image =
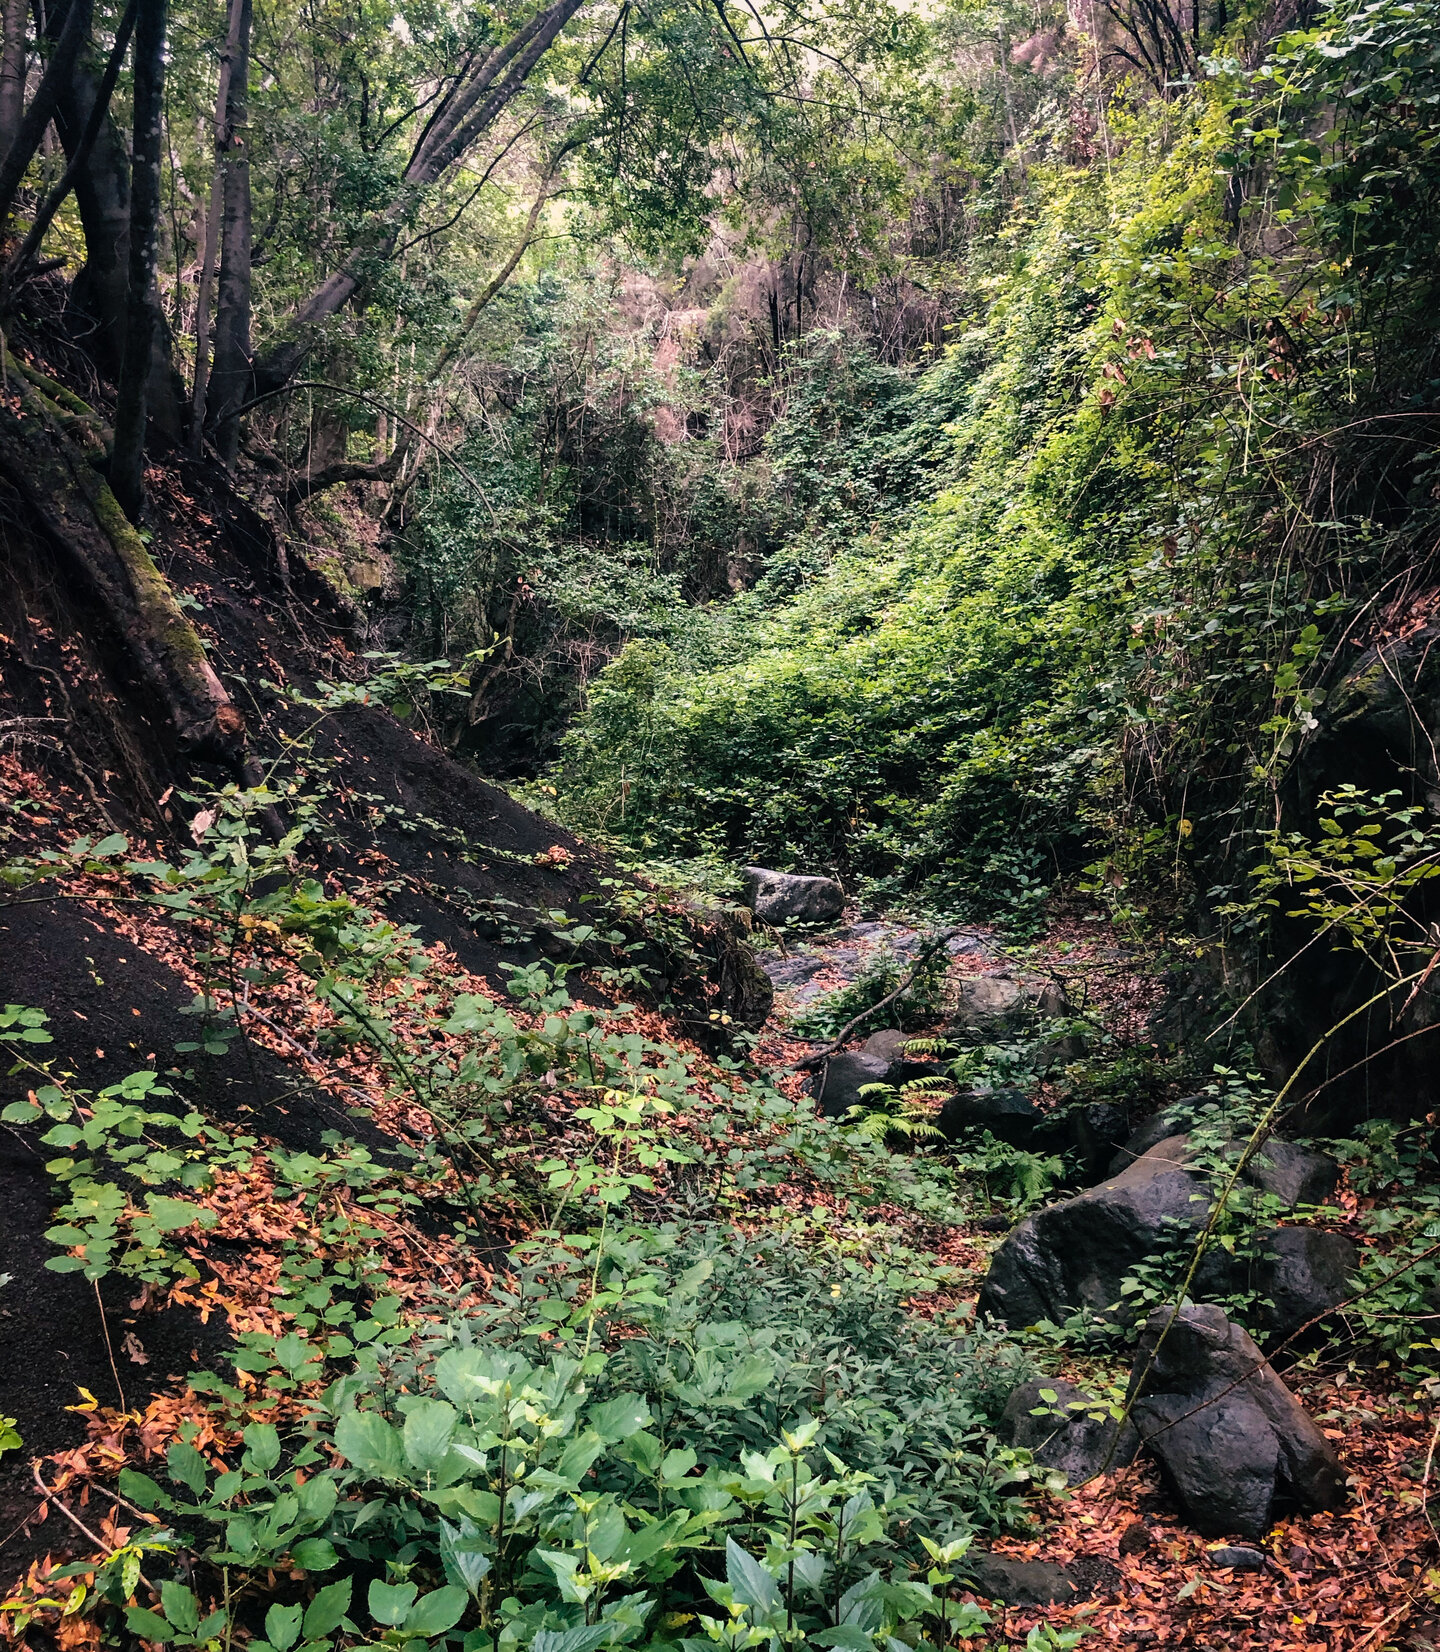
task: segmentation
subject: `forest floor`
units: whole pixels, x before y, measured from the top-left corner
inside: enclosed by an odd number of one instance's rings
[[[1103,1644],[1307,1652],[1429,1647],[1437,1634],[1435,1536],[1427,1506],[1433,1423],[1427,1409],[1337,1345],[1290,1375],[1296,1391],[1341,1453],[1353,1495],[1343,1512],[1281,1520],[1263,1540],[1264,1567],[1246,1572],[1215,1565],[1209,1545],[1185,1526],[1151,1464],[1141,1462],[1047,1503],[1032,1536],[994,1540],[996,1553],[1089,1566],[1090,1598],[1069,1606],[991,1608],[990,1645],[1025,1636],[1037,1624],[1088,1626]],[[223,1425],[184,1381],[199,1369],[219,1367],[237,1335],[284,1328],[272,1304],[285,1248],[323,1244],[324,1223],[257,1160],[223,1178],[206,1200],[220,1221],[190,1249],[200,1277],[161,1296],[43,1272],[45,1196],[33,1173],[34,1148],[9,1130],[3,1173],[13,1285],[6,1290],[5,1405],[23,1418],[25,1471],[7,1476],[0,1565],[28,1573],[17,1598],[40,1593],[51,1561],[121,1545],[138,1524],[112,1491],[120,1467],[152,1464],[186,1424],[200,1449],[225,1445]],[[80,875],[45,901],[7,908],[0,999],[46,1003],[64,1056],[117,1070],[193,1033],[176,990],[201,979],[183,933],[152,917],[119,915],[96,880]],[[245,1073],[208,1078],[191,1100],[240,1120],[267,1098],[265,1130],[301,1151],[337,1125],[379,1150],[401,1123],[380,1104],[369,1120],[356,1114],[355,1094],[384,1091],[363,1060],[315,1061],[316,1015],[302,991],[272,986]],[[1067,913],[1017,959],[979,927],[951,966],[952,980],[1016,967],[1058,975],[1122,1038],[1139,1038],[1159,994],[1153,971],[1086,914]],[[880,946],[904,954],[918,932],[901,923],[874,922],[811,938],[769,968],[792,983],[756,1051],[761,1064],[780,1069],[814,1046],[787,1033],[792,1007],[853,982]],[[365,1212],[340,1191],[348,1215],[373,1227],[389,1287],[411,1313],[423,1316],[462,1283],[489,1285],[483,1251],[460,1254],[423,1212]],[[981,1206],[950,1230],[913,1220],[912,1237],[960,1272],[954,1298],[974,1293],[997,1237]],[[26,797],[25,832],[53,846],[63,835],[64,802],[41,775],[7,759],[4,778],[10,798]],[[465,971],[442,942],[429,949],[453,989],[499,996],[483,975]],[[61,1619],[55,1638],[67,1650],[87,1645],[87,1619]],[[1056,1373],[1093,1380],[1095,1364],[1051,1353]],[[632,1012],[637,1029],[668,1032],[653,1012]],[[421,1037],[429,1025],[417,1009],[412,1030]],[[792,1073],[780,1086],[798,1092],[804,1080]],[[496,1242],[518,1237],[502,1220]]]
[[[428,1129],[367,1049],[344,1044],[289,943],[258,919],[234,932],[232,960],[264,962],[263,983],[217,995],[243,1037],[202,1050],[196,1000],[213,989],[213,924],[157,909],[108,861],[72,851],[140,815],[132,850],[180,863],[201,850],[222,867],[221,776],[155,772],[142,719],[124,727],[120,691],[88,625],[38,564],[12,567],[0,601],[0,787],[6,856],[49,871],[0,899],[0,1003],[44,1010],[51,1041],[31,1053],[85,1096],[150,1065],[232,1150],[202,1200],[214,1224],[184,1241],[194,1277],[162,1286],[51,1271],[49,1155],[28,1125],[1,1128],[0,1409],[16,1418],[23,1445],[0,1460],[0,1562],[21,1604],[43,1597],[52,1562],[111,1551],[145,1526],[114,1490],[120,1468],[153,1464],[184,1427],[202,1452],[230,1449],[234,1425],[190,1384],[226,1372],[242,1338],[281,1335],[293,1320],[286,1270],[366,1250],[402,1313],[421,1324],[467,1287],[486,1293],[527,1223],[503,1198],[485,1204],[484,1227],[461,1246],[431,1187],[378,1203],[341,1178],[319,1200],[303,1169],[339,1134],[379,1165]],[[606,857],[457,766],[418,730],[355,698],[317,710],[281,690],[360,675],[321,592],[284,582],[237,547],[233,520],[182,469],[155,489],[168,503],[155,540],[168,577],[200,607],[199,630],[280,764],[302,752],[306,781],[289,806],[309,811],[316,902],[352,900],[415,935],[414,967],[384,988],[384,1008],[404,1059],[449,1048],[439,1020],[460,993],[510,1007],[504,966],[578,957],[562,935],[581,921],[620,938],[572,979],[576,998],[597,1008],[627,1003],[610,1028],[664,1045],[693,1072],[694,1113],[673,1123],[719,1164],[735,1141],[707,1134],[733,1079],[717,1054],[715,997],[733,964],[718,927],[621,877]],[[1217,1568],[1144,1462],[1037,1508],[1033,1532],[994,1542],[996,1550],[1089,1565],[1090,1599],[1066,1607],[994,1608],[988,1646],[1010,1645],[1040,1622],[1091,1626],[1100,1645],[1430,1652],[1440,1591],[1430,1513],[1431,1415],[1399,1379],[1342,1341],[1311,1352],[1288,1379],[1340,1450],[1353,1495],[1341,1513],[1283,1520],[1266,1536],[1261,1571]],[[995,930],[973,925],[958,939],[945,988],[953,998],[967,976],[1019,969],[1057,980],[1120,1050],[1142,1047],[1164,990],[1155,963],[1084,905],[1055,907],[1037,944],[1008,950]],[[790,1017],[858,978],[881,950],[912,956],[922,931],[896,918],[852,915],[842,932],[808,937],[767,960],[779,1005],[752,1048],[750,1069],[798,1101],[806,1083],[793,1064],[816,1046],[795,1036]],[[948,1223],[889,1208],[884,1219],[952,1270],[943,1307],[972,1300],[998,1237],[996,1214],[980,1193]],[[70,1652],[94,1645],[94,1619],[39,1608],[3,1616],[9,1633]],[[733,1195],[743,1224],[819,1203],[827,1195],[797,1166],[771,1187]],[[535,1158],[580,1140],[569,1097],[540,1098],[520,1150]],[[1058,1348],[1034,1349],[1050,1369],[1087,1380],[1094,1369]],[[34,1067],[11,1074],[6,1101],[43,1083]],[[307,1392],[302,1380],[280,1409],[293,1415]],[[636,993],[659,970],[663,993]]]

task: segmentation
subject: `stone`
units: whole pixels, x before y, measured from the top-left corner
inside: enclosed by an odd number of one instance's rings
[[[1178,1126],[1172,1122],[1168,1108],[1144,1121],[1129,1135],[1110,1162],[1109,1173],[1111,1177],[1117,1176],[1161,1141],[1179,1133]],[[1187,1098],[1191,1103],[1202,1098]]]
[[[1030,1561],[984,1552],[968,1554],[959,1564],[965,1582],[974,1593],[988,1600],[1016,1606],[1045,1606],[1075,1602],[1082,1592],[1063,1566],[1050,1562]]]
[[[1345,1236],[1318,1229],[1298,1226],[1273,1229],[1261,1242],[1262,1258],[1257,1268],[1257,1287],[1272,1305],[1261,1310],[1259,1324],[1266,1333],[1283,1339],[1332,1311],[1352,1293],[1354,1277],[1361,1263],[1358,1248]]]
[[[947,1141],[956,1141],[969,1129],[988,1130],[995,1139],[1023,1148],[1031,1148],[1048,1117],[1032,1100],[1018,1089],[961,1090],[945,1099],[934,1121]]]
[[[844,891],[838,883],[826,877],[785,873],[757,867],[745,867],[742,872],[747,900],[759,921],[772,925],[794,922],[818,923],[833,920],[843,913],[845,902]]]
[[[839,1053],[830,1057],[811,1083],[819,1111],[828,1118],[839,1118],[852,1106],[865,1104],[860,1092],[862,1086],[889,1082],[890,1063],[882,1056],[870,1055],[861,1051]]]
[[[1172,1233],[1200,1227],[1209,1209],[1209,1193],[1201,1177],[1187,1169],[1187,1138],[1175,1135],[1156,1144],[1120,1174],[1076,1197],[1050,1205],[1024,1218],[996,1252],[979,1296],[978,1311],[1019,1329],[1045,1319],[1059,1324],[1070,1312],[1085,1307],[1102,1314],[1116,1307],[1122,1281],[1143,1261],[1164,1247]]]
[[[1209,1550],[1207,1556],[1211,1564],[1218,1567],[1239,1570],[1262,1570],[1266,1563],[1266,1557],[1262,1551],[1245,1545],[1220,1545]]]
[[[1188,1136],[1179,1133],[1147,1143],[1161,1123],[1151,1120],[1130,1138],[1117,1161],[1130,1160],[1105,1182],[1025,1217],[993,1256],[978,1308],[1017,1329],[1044,1319],[1057,1323],[1079,1308],[1124,1319],[1121,1284],[1141,1264],[1204,1223],[1213,1199],[1204,1177],[1189,1168]],[[1216,1244],[1208,1251],[1194,1284],[1194,1295],[1219,1297],[1250,1289],[1274,1304],[1257,1314],[1257,1330],[1283,1338],[1345,1299],[1358,1258],[1346,1239],[1312,1229],[1276,1227],[1263,1237],[1258,1261],[1238,1261]],[[1253,1162],[1245,1179],[1266,1177],[1276,1197],[1310,1196],[1329,1178],[1333,1160],[1274,1141],[1266,1148],[1266,1163]],[[1018,1127],[1002,1139],[1030,1145]],[[945,1106],[957,1117],[960,1097]],[[942,1108],[939,1124],[945,1131],[948,1113]]]
[[[1128,1421],[1118,1426],[1092,1395],[1061,1379],[1038,1379],[1024,1383],[1011,1394],[1001,1419],[1000,1432],[1011,1444],[1027,1449],[1041,1466],[1063,1472],[1071,1486],[1130,1465],[1139,1450],[1139,1434]],[[1053,1400],[1044,1399],[1044,1394],[1053,1394]]]
[[[1047,1017],[1057,1017],[1066,1013],[1068,1006],[1060,988],[1050,979],[1003,971],[991,974],[967,977],[959,983],[958,1002],[951,1018],[951,1027],[956,1031],[997,1032],[1031,1012]]]
[[[941,1076],[946,1072],[943,1064],[925,1056],[907,1052],[905,1046],[915,1035],[896,1029],[885,1029],[871,1034],[862,1045],[861,1054],[884,1059],[888,1064],[888,1076],[886,1081],[897,1086],[928,1076]]]
[[[1097,1183],[1115,1172],[1111,1167],[1116,1153],[1132,1136],[1128,1109],[1117,1103],[1097,1102],[1073,1109],[1065,1118],[1066,1136],[1087,1184]]]
[[[1287,1208],[1326,1203],[1335,1191],[1340,1175],[1338,1163],[1327,1155],[1272,1137],[1260,1148],[1247,1167],[1247,1178],[1265,1191],[1278,1197]]]
[[[1201,1535],[1259,1537],[1280,1513],[1334,1510],[1345,1501],[1344,1475],[1332,1449],[1243,1328],[1230,1322],[1220,1308],[1204,1304],[1154,1310],[1142,1331],[1131,1379],[1131,1414],[1146,1449],[1158,1460],[1188,1519]]]

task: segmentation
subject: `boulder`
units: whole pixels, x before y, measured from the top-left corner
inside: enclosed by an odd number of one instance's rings
[[[1156,1457],[1192,1525],[1203,1535],[1259,1537],[1279,1514],[1291,1511],[1310,1513],[1338,1508],[1345,1499],[1344,1475],[1334,1452],[1246,1332],[1211,1305],[1155,1309],[1143,1329],[1131,1379],[1132,1416],[1145,1447]]]
[[[1064,1124],[1069,1144],[1079,1163],[1086,1184],[1097,1183],[1115,1172],[1111,1167],[1117,1150],[1132,1137],[1129,1110],[1118,1103],[1097,1102],[1073,1109],[1065,1116]]]
[[[1031,1561],[984,1552],[976,1552],[964,1557],[959,1564],[966,1585],[976,1594],[987,1600],[1018,1606],[1044,1606],[1077,1602],[1083,1593],[1064,1567],[1051,1562]]]
[[[1238,1570],[1262,1570],[1267,1562],[1263,1551],[1244,1545],[1218,1545],[1207,1551],[1207,1558],[1215,1567]]]
[[[1213,1270],[1209,1254],[1201,1266],[1203,1294],[1219,1295],[1250,1288],[1270,1303],[1257,1312],[1256,1326],[1269,1337],[1284,1339],[1331,1311],[1351,1294],[1360,1259],[1357,1247],[1342,1235],[1307,1227],[1274,1227],[1257,1240],[1258,1259],[1248,1266],[1217,1250]]]
[[[1203,1177],[1188,1168],[1187,1136],[1175,1134],[1145,1145],[1159,1125],[1151,1120],[1127,1142],[1121,1158],[1143,1149],[1107,1182],[1027,1216],[994,1255],[978,1307],[1016,1328],[1085,1308],[1102,1313],[1118,1304],[1121,1284],[1139,1262],[1160,1252],[1186,1229],[1199,1229],[1209,1212],[1212,1197]],[[1194,1282],[1194,1295],[1218,1297],[1249,1289],[1272,1302],[1256,1316],[1257,1329],[1281,1338],[1345,1300],[1359,1258],[1353,1246],[1341,1236],[1301,1227],[1275,1227],[1260,1239],[1258,1260],[1240,1261],[1217,1244],[1209,1249]],[[1313,1203],[1338,1173],[1333,1159],[1273,1140],[1247,1169],[1246,1178],[1289,1203],[1292,1197]]]
[[[844,892],[837,882],[826,877],[784,873],[757,867],[745,867],[742,872],[746,898],[759,921],[772,925],[794,922],[816,923],[832,920],[842,914],[845,902]]]
[[[942,1063],[921,1055],[911,1055],[904,1047],[914,1035],[897,1029],[885,1029],[869,1035],[862,1046],[860,1053],[885,1060],[888,1064],[888,1082],[898,1086],[922,1077],[943,1075],[946,1069]]]
[[[943,1136],[950,1142],[958,1140],[965,1131],[972,1128],[989,1130],[996,1139],[1021,1148],[1034,1147],[1038,1132],[1046,1125],[1047,1115],[1021,1091],[1012,1089],[992,1090],[961,1090],[945,1099],[935,1121]]]
[[[1180,1133],[1177,1125],[1172,1122],[1166,1109],[1142,1122],[1124,1141],[1110,1162],[1109,1173],[1113,1178],[1134,1163],[1161,1141]],[[1201,1098],[1191,1097],[1187,1101],[1194,1102]]]
[[[1257,1152],[1247,1167],[1246,1177],[1263,1190],[1276,1196],[1287,1207],[1325,1204],[1334,1193],[1339,1177],[1339,1164],[1327,1155],[1272,1137]]]
[[[1055,983],[1046,978],[1001,971],[997,973],[967,977],[959,983],[957,1004],[950,1021],[955,1030],[987,1033],[1000,1031],[1030,1012],[1052,1017],[1063,1015],[1068,1007],[1063,993]]]
[[[1018,1329],[1044,1319],[1058,1322],[1075,1309],[1086,1308],[1102,1313],[1116,1305],[1122,1280],[1141,1262],[1162,1249],[1171,1233],[1199,1227],[1209,1209],[1209,1193],[1202,1178],[1187,1169],[1187,1137],[1173,1136],[1158,1143],[1117,1176],[1073,1198],[1046,1207],[1026,1217],[996,1251],[979,1297],[978,1310]]]
[[[859,1091],[866,1085],[891,1082],[888,1076],[891,1064],[885,1057],[859,1051],[839,1053],[830,1057],[810,1084],[819,1110],[825,1117],[840,1118],[851,1106],[864,1103]]]
[[[1119,1424],[1105,1413],[1101,1402],[1063,1379],[1040,1379],[1024,1383],[1011,1394],[1001,1420],[1000,1433],[1012,1444],[1029,1450],[1040,1465],[1063,1472],[1072,1486],[1129,1465],[1139,1450],[1139,1435],[1129,1421]]]

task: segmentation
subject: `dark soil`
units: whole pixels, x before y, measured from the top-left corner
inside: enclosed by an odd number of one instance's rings
[[[358,680],[374,669],[347,604],[306,568],[285,558],[269,524],[205,469],[176,460],[153,491],[152,553],[174,587],[201,605],[192,613],[216,666],[248,720],[254,749],[282,789],[296,770],[286,742],[313,733],[321,812],[308,846],[319,874],[334,873],[428,943],[443,942],[466,968],[501,987],[509,966],[573,954],[555,935],[552,911],[608,929],[604,880],[622,876],[603,855],[513,802],[379,706],[357,705],[325,719],[289,701],[275,686]],[[47,827],[20,840],[30,849],[120,830],[171,859],[184,853],[200,794],[232,777],[179,751],[157,707],[150,703],[105,615],[90,604],[0,485],[0,750],[40,778]],[[239,1039],[221,1059],[175,1051],[197,1037],[190,985],[160,957],[131,943],[106,914],[49,889],[0,894],[0,1001],[45,1009],[56,1041],[34,1052],[96,1088],[154,1062],[186,1105],[297,1150],[320,1150],[324,1133],[338,1130],[384,1156],[390,1139],[308,1083],[296,1067]],[[105,1406],[120,1401],[96,1291],[82,1276],[47,1270],[53,1202],[36,1131],[0,1127],[0,1305],[0,1411],[17,1418],[24,1448],[0,1461],[0,1570],[14,1576],[35,1553],[66,1548],[70,1530],[55,1516],[30,1533],[20,1528],[36,1506],[30,1459],[80,1443],[84,1419],[68,1410],[84,1386]],[[179,1308],[137,1315],[107,1281],[101,1294],[128,1406],[134,1409],[224,1351],[225,1329]],[[652,998],[676,1005],[698,1032],[709,1034],[710,984],[735,977],[733,939],[694,927],[694,944],[664,947],[631,930],[639,952],[591,945],[588,962],[643,962],[652,972]],[[150,1362],[132,1365],[119,1349],[124,1330],[138,1335]],[[0,822],[23,819],[20,794],[0,792]],[[24,1093],[25,1078],[0,1082],[0,1104]]]

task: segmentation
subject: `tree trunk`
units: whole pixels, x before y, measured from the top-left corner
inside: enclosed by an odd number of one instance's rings
[[[0,29],[4,30],[0,42],[0,156],[8,153],[18,135],[22,116],[25,84],[28,11],[26,0],[4,0],[0,10]]]
[[[82,49],[88,46],[93,8],[92,0],[70,0],[49,62],[29,106],[20,119],[15,136],[0,162],[0,228],[8,222],[21,181],[55,113],[61,93],[69,83]]]
[[[244,721],[210,663],[202,641],[179,606],[140,537],[120,509],[94,462],[102,450],[96,414],[68,392],[8,353],[3,357],[11,392],[22,401],[19,415],[0,404],[0,474],[15,487],[27,506],[29,524],[43,534],[109,612],[143,678],[161,700],[184,752],[216,758],[249,782]]]
[[[134,26],[137,0],[128,0],[117,29],[115,40],[100,83],[98,97],[78,143],[59,182],[38,208],[27,235],[4,273],[4,297],[7,301],[17,281],[22,278],[29,261],[37,255],[50,223],[86,167],[103,123],[107,119],[109,105]]]
[[[230,57],[222,130],[217,136],[221,182],[221,248],[213,368],[210,385],[211,418],[217,450],[226,468],[233,468],[239,445],[241,410],[250,396],[252,379],[251,313],[252,204],[247,139],[249,53],[252,9],[250,0],[231,0],[227,53]]]
[[[402,223],[423,190],[444,176],[506,109],[584,0],[555,0],[533,16],[505,45],[465,68],[419,137],[407,167],[399,195],[385,208],[371,216],[340,268],[311,293],[268,350],[254,361],[254,383],[257,393],[274,393],[291,379],[315,344],[321,324],[344,306],[362,285],[368,265],[391,257]]]
[[[134,51],[134,113],[126,329],[117,401],[110,489],[132,523],[138,521],[144,505],[143,472],[147,422],[147,392],[159,305],[156,284],[163,124],[164,60],[167,0],[139,0]]]
[[[190,442],[192,454],[200,455],[206,421],[210,365],[211,288],[214,276],[220,231],[226,152],[233,133],[229,118],[230,88],[235,58],[243,49],[248,71],[249,6],[241,0],[230,0],[225,44],[220,59],[214,127],[215,164],[210,201],[205,223],[197,302],[196,339],[196,363],[192,397]]]

